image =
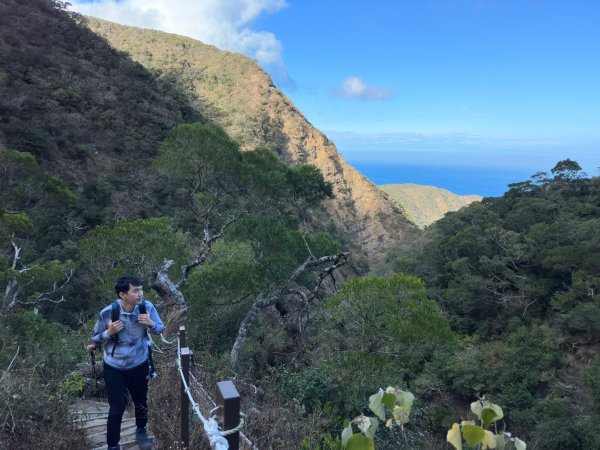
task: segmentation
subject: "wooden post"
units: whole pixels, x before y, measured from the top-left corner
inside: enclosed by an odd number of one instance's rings
[[[220,424],[224,431],[236,428],[240,422],[240,396],[235,386],[232,381],[222,381],[217,383],[216,401],[220,407],[220,411],[218,415]],[[229,450],[239,450],[239,431],[226,436],[229,446]]]
[[[189,408],[190,402],[186,392],[185,391],[183,380],[182,379],[180,392],[181,396],[181,433],[180,431],[182,445],[185,450],[189,447]],[[181,348],[181,354],[183,375],[186,383],[189,387],[189,362],[190,358],[189,356],[190,352],[189,348]]]
[[[186,347],[186,329],[183,325],[179,327],[179,340],[180,342],[179,347],[182,348]]]

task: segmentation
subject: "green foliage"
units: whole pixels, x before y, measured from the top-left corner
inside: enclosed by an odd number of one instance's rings
[[[34,157],[27,153],[7,150],[0,146],[0,170],[7,175],[0,179],[0,285],[5,293],[0,309],[0,316],[24,304],[36,304],[43,298],[53,298],[56,293],[52,286],[62,283],[74,267],[65,249],[68,245],[68,235],[63,218],[74,205],[74,195],[57,179],[48,175],[44,170],[39,167]]]
[[[582,378],[584,382],[589,390],[592,396],[594,402],[594,406],[597,412],[600,412],[600,358],[596,357],[593,362],[589,367],[583,369],[583,374]]]
[[[375,450],[375,437],[379,424],[380,419],[390,431],[395,426],[399,426],[403,433],[404,443],[408,448],[409,444],[404,433],[404,425],[408,423],[414,399],[413,394],[390,386],[384,391],[381,389],[373,395],[369,397],[369,409],[378,417],[369,417],[362,414],[356,417],[351,421],[345,421],[343,430],[341,434],[341,439],[342,447],[347,450]],[[359,433],[354,433],[353,426],[358,428]],[[390,416],[386,422],[386,415]]]
[[[513,186],[503,197],[486,199],[480,204],[474,204],[457,213],[450,214],[431,228],[429,241],[412,261],[402,261],[398,269],[407,270],[423,277],[439,294],[443,305],[450,312],[452,323],[460,330],[467,332],[476,331],[485,337],[505,332],[507,320],[512,317],[524,317],[526,321],[536,318],[544,319],[556,309],[566,316],[556,315],[553,319],[576,340],[586,336],[592,341],[600,339],[597,330],[574,317],[581,314],[576,308],[579,303],[593,304],[593,293],[598,289],[595,276],[600,255],[598,198],[600,198],[600,179],[584,178],[575,162],[567,160],[558,163],[551,178],[533,178],[530,182]]]
[[[35,434],[37,429],[50,427],[58,417],[63,418],[67,415],[67,407],[73,399],[81,393],[84,381],[82,377],[69,375],[74,365],[85,357],[83,345],[84,339],[67,327],[47,321],[40,316],[28,311],[20,310],[0,318],[0,408],[4,412],[0,424],[0,433],[8,430],[13,432],[7,437],[24,436],[17,440],[29,443],[29,438]],[[16,444],[10,448],[17,448]]]
[[[453,345],[455,338],[435,302],[427,298],[424,284],[416,278],[403,275],[397,275],[391,278],[365,277],[351,278],[339,287],[339,292],[327,300],[324,309],[317,314],[304,362],[299,362],[279,372],[279,384],[285,397],[295,399],[308,410],[327,404],[333,406],[333,415],[346,416],[362,409],[365,402],[364,392],[376,388],[381,382],[405,385],[415,379],[425,366],[446,354]],[[319,373],[310,368],[319,366]]]
[[[424,362],[433,358],[435,354],[452,344],[454,338],[447,322],[435,302],[427,298],[424,284],[421,280],[407,275],[396,275],[388,279],[375,277],[364,277],[352,278],[341,286],[340,292],[331,297],[327,303],[327,326],[329,333],[323,337],[325,353],[336,354],[335,360],[342,368],[340,375],[349,379],[342,384],[345,388],[355,390],[370,388],[377,378],[381,379],[381,372],[385,373],[383,381],[397,383],[411,378],[422,370]],[[356,363],[364,368],[359,379],[353,372]]]
[[[299,367],[291,365],[289,368],[285,366],[278,369],[277,374],[279,378],[278,388],[284,398],[292,399],[302,413],[309,413],[316,409],[331,402],[339,392],[339,388],[336,375],[330,372],[328,368],[318,367]]]
[[[244,214],[264,219],[268,217],[284,217],[289,224],[292,217],[307,214],[307,208],[315,207],[325,198],[332,195],[331,185],[325,182],[320,172],[312,166],[301,166],[293,168],[285,165],[275,154],[261,147],[252,152],[241,152],[238,145],[218,125],[197,123],[175,127],[162,145],[152,165],[164,176],[164,182],[160,195],[166,207],[165,212],[173,212],[179,226],[203,235],[207,223],[212,234],[220,233],[220,229]]]
[[[447,442],[451,444],[456,450],[462,450],[465,442],[469,448],[476,448],[481,450],[492,449],[505,449],[526,450],[526,445],[523,441],[516,437],[511,437],[510,433],[502,432],[498,433],[495,427],[493,432],[488,429],[493,423],[502,419],[504,415],[501,407],[483,398],[471,403],[471,411],[479,420],[480,425],[476,425],[475,421],[463,420],[460,425],[455,422],[447,433]]]
[[[79,244],[79,256],[81,261],[93,275],[96,281],[93,294],[105,300],[114,294],[113,286],[116,279],[126,273],[146,276],[152,271],[156,271],[163,267],[164,259],[171,259],[176,262],[174,270],[190,257],[186,235],[173,229],[171,219],[164,217],[151,219],[142,219],[131,221],[120,220],[114,227],[104,226],[98,226],[86,234]]]
[[[543,443],[542,448],[586,448],[584,443],[595,442],[586,430],[590,419],[572,393],[563,387],[574,382],[565,363],[565,352],[574,347],[595,345],[600,341],[599,312],[597,299],[600,252],[600,178],[585,178],[577,163],[566,159],[558,163],[550,174],[537,173],[529,181],[513,184],[503,197],[485,199],[445,218],[433,225],[411,245],[405,244],[405,252],[395,259],[396,269],[420,276],[427,283],[430,295],[438,298],[456,332],[463,335],[455,349],[443,359],[435,359],[417,379],[419,392],[428,393],[421,380],[433,380],[439,387],[431,395],[446,398],[453,393],[465,398],[488,392],[505,407],[511,428],[532,443]]]

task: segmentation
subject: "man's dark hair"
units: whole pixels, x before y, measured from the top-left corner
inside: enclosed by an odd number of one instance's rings
[[[120,292],[128,292],[131,286],[135,287],[142,286],[142,281],[138,277],[134,276],[127,275],[122,277],[118,279],[115,285],[115,291],[118,297]]]

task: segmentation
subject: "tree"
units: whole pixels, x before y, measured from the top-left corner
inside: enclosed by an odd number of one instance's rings
[[[64,215],[73,204],[75,197],[58,179],[50,176],[38,166],[33,156],[28,153],[12,151],[0,147],[0,279],[3,286],[4,295],[0,303],[0,315],[5,315],[20,306],[29,305],[37,307],[44,302],[61,302],[65,299],[61,295],[62,289],[70,280],[75,270],[71,261],[48,260],[46,250],[52,246],[60,246],[67,235],[64,225]]]
[[[249,309],[241,322],[231,354],[232,365],[236,364],[250,328],[260,310],[284,301],[301,301],[307,303],[318,297],[323,280],[348,259],[348,254],[340,251],[329,255],[318,252],[332,249],[331,245],[320,245],[325,241],[310,238],[308,230],[309,211],[332,194],[332,187],[313,166],[288,167],[271,152],[263,148],[242,154],[237,144],[220,128],[214,125],[198,123],[176,127],[160,148],[153,165],[162,177],[156,194],[161,200],[161,214],[173,214],[175,227],[189,233],[189,244],[193,256],[181,266],[179,280],[174,283],[170,270],[176,262],[169,256],[151,272],[151,286],[161,298],[163,304],[172,307],[167,320],[172,326],[178,325],[187,311],[187,303],[182,290],[188,281],[193,270],[208,264],[218,264],[218,257],[210,259],[215,245],[221,241],[248,243],[255,266],[264,276],[247,295]],[[331,263],[312,282],[307,274]],[[304,227],[301,232],[298,228],[300,217]]]

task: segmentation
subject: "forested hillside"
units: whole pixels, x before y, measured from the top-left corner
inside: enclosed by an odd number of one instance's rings
[[[360,254],[364,254],[369,262],[378,261],[386,249],[412,227],[395,205],[375,186],[346,162],[331,141],[312,125],[282,92],[274,86],[270,78],[257,63],[242,55],[222,51],[189,38],[152,30],[125,26],[90,18],[88,27],[107,39],[115,48],[126,52],[145,67],[177,80],[177,84],[187,93],[192,104],[202,115],[219,124],[247,151],[259,146],[266,146],[292,164],[312,164],[319,168],[328,182],[332,183],[335,198],[325,202],[334,224],[349,238],[348,244],[352,248],[356,263]]]
[[[425,280],[430,295],[439,300],[455,332],[464,337],[460,349],[430,381],[442,389],[434,395],[443,398],[451,393],[467,397],[486,393],[507,408],[513,431],[529,436],[530,447],[549,449],[584,449],[600,447],[596,431],[600,423],[600,394],[598,382],[600,374],[600,304],[597,297],[600,283],[600,178],[586,178],[576,161],[560,161],[549,173],[539,172],[527,181],[511,185],[509,191],[501,198],[486,198],[444,218],[432,226],[415,244],[402,246],[392,258],[395,270],[413,273]]]

